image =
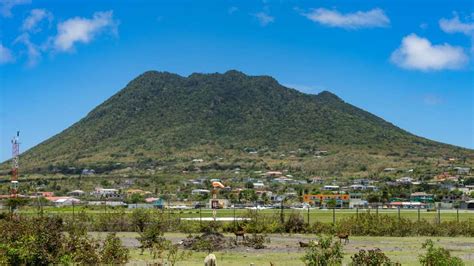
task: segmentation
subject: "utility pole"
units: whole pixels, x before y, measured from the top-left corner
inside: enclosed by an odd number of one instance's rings
[[[12,199],[17,197],[19,182],[18,184],[19,164],[19,143],[20,145],[19,138],[19,131],[17,131],[17,133],[15,137],[14,136],[11,142],[12,142],[12,166],[11,187],[11,195]]]

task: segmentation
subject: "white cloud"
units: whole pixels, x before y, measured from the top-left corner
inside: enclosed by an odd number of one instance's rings
[[[28,4],[32,1],[30,0],[0,0],[0,15],[4,17],[11,17],[12,15],[12,11],[11,11],[14,7],[18,5]]]
[[[26,48],[26,53],[28,58],[27,65],[31,67],[35,66],[39,61],[41,58],[41,52],[40,47],[39,47],[35,44],[31,42],[30,37],[28,33],[22,33],[15,41],[15,43],[19,43],[23,44]]]
[[[351,13],[341,13],[336,10],[331,10],[323,8],[319,8],[311,11],[311,12],[302,14],[312,21],[320,23],[327,26],[334,27],[338,27],[348,29],[370,28],[381,27],[385,27],[389,25],[390,21],[382,9],[377,8],[367,11],[359,11]]]
[[[437,95],[433,94],[427,94],[423,96],[423,103],[426,105],[431,105],[429,106],[437,105],[441,104],[443,101],[441,97]]]
[[[466,35],[470,36],[474,35],[474,22],[461,22],[458,15],[456,13],[453,18],[449,19],[443,18],[439,20],[439,25],[442,30],[447,33],[462,33]]]
[[[231,14],[232,14],[238,11],[239,10],[236,6],[232,6],[228,8],[228,13]]]
[[[54,48],[59,51],[68,51],[73,50],[76,43],[88,43],[94,39],[98,35],[103,32],[109,32],[115,34],[117,30],[118,22],[113,19],[113,11],[108,11],[106,12],[96,12],[91,19],[79,17],[72,18],[58,24],[58,33],[54,40]]]
[[[14,61],[14,57],[10,49],[9,49],[1,44],[0,45],[0,64],[4,64],[9,63]]]
[[[50,22],[52,21],[53,17],[52,13],[51,13],[45,9],[33,9],[32,11],[31,9],[29,16],[24,20],[21,28],[23,31],[32,32],[37,32],[41,31],[38,25],[41,21],[46,19]]]
[[[275,18],[264,12],[260,12],[253,15],[258,19],[259,23],[263,26],[267,26],[269,24],[274,22],[275,20]]]
[[[404,37],[400,47],[393,52],[391,56],[391,61],[402,68],[426,71],[434,70],[453,69],[457,69],[462,67],[468,62],[468,58],[461,47],[453,46],[446,44],[433,45],[428,39],[419,37],[415,34],[411,34]]]

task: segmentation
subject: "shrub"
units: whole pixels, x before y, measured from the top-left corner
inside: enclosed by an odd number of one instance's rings
[[[366,250],[360,250],[359,253],[354,254],[351,258],[352,260],[350,264],[350,265],[355,266],[384,266],[401,265],[398,263],[394,263],[379,249],[377,248],[373,250],[364,251]]]
[[[454,266],[460,266],[465,265],[460,258],[451,256],[449,251],[441,247],[434,247],[434,242],[429,239],[422,244],[422,248],[427,250],[426,254],[420,255],[419,260],[420,264],[426,266],[447,266],[445,265]]]
[[[305,232],[306,227],[305,224],[303,217],[298,213],[294,212],[291,212],[289,216],[284,225],[285,232],[290,233],[301,233]]]
[[[342,264],[343,252],[341,244],[337,241],[333,241],[332,235],[325,237],[320,237],[319,243],[310,242],[305,254],[302,258],[302,261],[308,266],[334,265],[338,265]]]
[[[264,235],[255,234],[255,233],[250,236],[251,237],[246,237],[245,242],[244,244],[249,247],[251,247],[255,249],[261,249],[265,248],[265,244],[266,242],[268,243],[270,242],[269,238],[266,238],[266,235],[262,234]]]

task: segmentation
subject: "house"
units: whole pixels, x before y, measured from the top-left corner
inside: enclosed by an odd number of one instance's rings
[[[450,175],[449,173],[445,172],[443,173],[438,175],[434,177],[434,179],[436,182],[440,182],[449,181],[456,182],[460,179],[458,177]]]
[[[56,197],[53,196],[49,197],[45,197],[45,199],[51,202],[56,206],[68,206],[81,203],[80,202],[80,200],[72,197]]]
[[[303,202],[315,206],[327,206],[327,205],[331,200],[335,200],[336,206],[334,207],[338,207],[340,208],[349,206],[350,196],[349,194],[304,194],[303,197]]]
[[[191,191],[191,194],[194,195],[205,195],[210,193],[210,190],[202,189],[195,189]]]
[[[121,198],[121,196],[118,190],[116,189],[98,188],[95,188],[95,191],[91,193],[93,195],[97,197],[104,198],[116,199]]]
[[[362,199],[362,194],[360,193],[350,193],[349,196],[349,208],[354,208],[359,207],[363,208],[368,206],[368,202],[367,201]]]
[[[228,208],[229,204],[229,200],[225,199],[209,199],[208,208],[212,208],[212,202],[215,201],[217,202],[216,205],[218,209],[223,209]]]
[[[465,175],[469,174],[470,170],[470,168],[464,167],[465,168],[461,167],[454,167],[454,170],[456,170],[458,175]]]
[[[424,192],[415,192],[410,195],[410,201],[413,202],[431,203],[435,202],[434,201],[434,195],[432,194],[428,194]]]
[[[263,182],[256,182],[254,183],[253,184],[253,188],[256,189],[263,189],[265,186]]]
[[[314,177],[311,179],[311,183],[314,184],[323,184],[324,181],[322,177]]]
[[[426,208],[427,206],[427,204],[419,202],[409,202],[393,201],[395,202],[391,202],[386,205],[390,208]]]
[[[272,182],[277,183],[283,184],[290,183],[294,182],[294,180],[290,178],[284,177],[277,177],[279,178],[274,178],[272,181]]]
[[[382,170],[385,172],[392,172],[396,171],[396,168],[386,168]]]
[[[349,187],[351,190],[358,191],[365,190],[366,188],[366,186],[365,185],[355,184],[356,185],[352,185]]]
[[[413,178],[409,177],[402,177],[398,179],[396,179],[396,182],[399,184],[412,184],[413,180]]]
[[[195,163],[201,163],[205,161],[202,159],[193,159],[192,162]]]
[[[74,190],[67,193],[67,195],[74,197],[80,197],[84,195],[85,193],[84,191],[80,190]]]
[[[323,190],[330,191],[337,191],[341,188],[339,186],[335,185],[325,185],[323,188]]]
[[[471,201],[466,201],[465,204],[465,208],[469,210],[474,210],[474,200],[469,200]]]

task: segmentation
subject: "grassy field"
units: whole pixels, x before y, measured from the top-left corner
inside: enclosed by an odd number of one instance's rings
[[[283,209],[285,214],[289,214],[293,212],[299,212],[304,218],[308,222],[308,213],[310,222],[318,221],[328,223],[332,222],[334,217],[336,221],[343,218],[367,212],[376,213],[375,209],[369,210],[343,209],[336,209],[333,214],[333,210],[316,209],[304,210]],[[53,214],[70,215],[84,211],[89,214],[95,214],[99,215],[105,213],[110,213],[119,212],[119,209],[99,207],[94,208],[78,206],[73,209],[72,207],[47,207],[43,208],[44,213],[49,214]],[[169,213],[173,217],[186,218],[212,217],[212,210],[206,209],[195,209],[191,210],[164,210],[165,213]],[[456,210],[441,210],[440,215],[441,221],[454,221],[458,219],[462,221],[474,219],[474,211],[460,210],[458,214]],[[418,211],[415,209],[400,209],[400,217],[407,218],[414,220],[418,220]],[[424,219],[430,221],[436,221],[438,217],[438,213],[425,210],[420,210],[419,215],[420,219]],[[234,209],[221,209],[217,211],[217,217],[234,217]],[[257,210],[258,213],[270,216],[279,216],[281,210],[275,209],[267,209],[265,210]],[[378,213],[397,217],[399,212],[395,209],[379,209]],[[33,214],[37,213],[38,209],[33,207],[23,207],[20,212],[26,214]],[[242,217],[248,214],[250,210],[242,209],[235,209],[235,217]],[[121,209],[127,213],[130,213],[134,210],[128,209]]]
[[[273,234],[269,236],[270,242],[265,249],[255,250],[251,248],[241,247],[215,252],[218,260],[218,265],[233,266],[249,265],[253,263],[257,266],[270,265],[270,261],[274,263],[278,266],[293,266],[304,265],[301,259],[305,250],[298,247],[298,240],[308,241],[317,237],[313,235],[287,235]],[[351,237],[350,243],[344,246],[344,263],[346,264],[350,261],[350,257],[361,249],[370,249],[379,248],[393,261],[397,261],[404,265],[419,265],[418,260],[418,256],[424,252],[421,248],[421,244],[429,237]],[[442,246],[450,250],[453,255],[460,257],[464,261],[466,265],[474,265],[474,238],[462,237],[430,237],[438,246]],[[124,244],[131,248],[131,260],[129,265],[145,265],[152,260],[151,256],[146,252],[142,255],[137,247],[138,243],[135,238],[139,234],[128,232],[118,233]],[[191,257],[177,265],[202,265],[206,254],[202,252],[193,252]],[[186,237],[185,234],[174,233],[164,234],[167,239],[177,242]],[[92,233],[101,238],[105,236],[105,233]]]

